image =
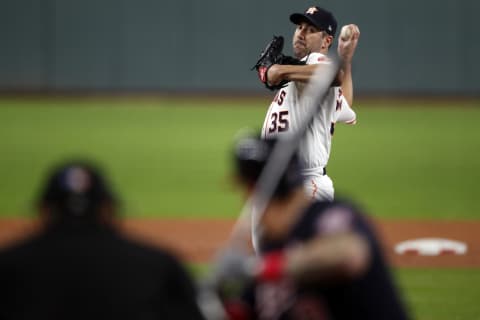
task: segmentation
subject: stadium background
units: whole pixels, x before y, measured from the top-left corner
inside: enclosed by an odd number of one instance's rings
[[[290,13],[308,7],[313,1],[153,1],[142,0],[104,1],[2,0],[0,6],[0,217],[32,217],[31,205],[45,172],[53,163],[74,156],[93,158],[104,167],[124,201],[123,212],[130,217],[235,218],[243,202],[230,182],[228,152],[235,134],[244,127],[259,128],[272,95],[260,86],[250,68],[267,41],[275,34],[290,38],[293,29],[287,18]],[[472,0],[452,1],[351,1],[314,2],[333,10],[340,25],[353,22],[359,25],[362,33],[354,64],[354,78],[357,97],[355,105],[360,122],[354,127],[340,126],[336,132],[329,169],[338,193],[353,198],[376,217],[384,219],[406,219],[479,220],[480,205],[477,199],[480,174],[480,80],[480,43],[475,41],[478,30],[475,20],[480,4]],[[480,271],[476,268],[395,268],[396,274],[418,319],[472,319],[480,316],[480,309],[475,302],[479,294]]]

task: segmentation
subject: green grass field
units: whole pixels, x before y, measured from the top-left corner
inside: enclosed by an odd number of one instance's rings
[[[480,269],[432,269],[398,269],[395,273],[399,286],[404,294],[406,302],[415,319],[424,320],[465,320],[480,319],[480,307],[477,302],[480,295],[480,288],[477,283],[480,283]]]
[[[2,99],[0,104],[0,216],[32,216],[31,206],[46,171],[52,164],[74,157],[93,159],[103,167],[123,201],[125,214],[130,216],[183,217],[236,217],[243,201],[230,182],[230,150],[235,134],[242,128],[260,129],[268,99],[236,100],[176,99]],[[359,122],[355,127],[338,125],[335,132],[332,155],[328,169],[339,195],[351,197],[376,217],[397,218],[479,219],[478,184],[480,180],[480,102],[474,100],[457,103],[425,101],[376,101],[360,100],[356,105]],[[427,320],[480,319],[480,307],[475,302],[480,293],[480,269],[398,269],[396,275],[416,319]]]
[[[0,168],[1,186],[0,215],[30,214],[30,204],[45,172],[53,163],[72,157],[86,157],[96,160],[104,167],[124,201],[126,214],[142,216],[196,216],[235,217],[240,209],[241,200],[230,182],[230,165],[229,150],[236,132],[245,127],[260,128],[268,99],[260,99],[226,103],[226,100],[164,99],[123,100],[109,99],[0,100]],[[334,182],[338,195],[348,196],[360,203],[373,215],[383,217],[397,217],[479,219],[480,204],[477,200],[477,183],[480,178],[480,102],[473,101],[449,107],[444,102],[438,107],[419,102],[360,101],[356,107],[359,121],[356,126],[337,125],[333,143],[333,149],[328,171]]]

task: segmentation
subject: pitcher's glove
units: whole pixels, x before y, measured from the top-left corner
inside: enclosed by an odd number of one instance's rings
[[[274,36],[272,40],[268,43],[264,50],[261,52],[260,57],[252,69],[256,69],[260,80],[268,89],[272,90],[276,90],[281,88],[285,86],[289,81],[283,79],[278,85],[269,85],[267,76],[268,70],[273,64],[294,65],[304,65],[305,61],[301,61],[293,57],[284,55],[282,52],[284,44],[284,38],[281,36]]]

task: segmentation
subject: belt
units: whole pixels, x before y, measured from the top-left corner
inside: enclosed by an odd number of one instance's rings
[[[304,168],[302,171],[302,175],[307,176],[324,175],[328,174],[327,173],[326,167],[314,167],[312,168]]]

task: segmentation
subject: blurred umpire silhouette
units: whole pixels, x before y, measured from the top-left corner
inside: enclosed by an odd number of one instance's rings
[[[44,228],[36,235],[0,252],[0,319],[191,319],[203,319],[196,302],[196,292],[192,281],[182,265],[174,256],[163,250],[137,243],[124,237],[116,230],[114,221],[118,206],[116,198],[98,169],[93,164],[83,161],[75,161],[56,166],[49,176],[37,202],[37,208],[44,222]]]

